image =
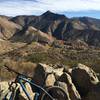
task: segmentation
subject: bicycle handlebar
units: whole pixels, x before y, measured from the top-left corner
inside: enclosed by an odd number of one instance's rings
[[[19,75],[29,78],[33,78],[31,77],[18,72],[13,69],[10,68],[6,65],[3,66],[7,69],[5,70],[9,70],[7,71],[12,72],[18,75]]]

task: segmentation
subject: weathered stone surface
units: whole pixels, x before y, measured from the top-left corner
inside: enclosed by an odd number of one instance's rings
[[[57,68],[53,70],[53,73],[55,73],[55,75],[59,77],[60,76],[64,73],[63,72],[64,68]]]
[[[65,92],[61,87],[55,86],[53,87],[49,87],[45,90],[53,97],[49,98],[51,97],[46,94],[43,94],[40,100],[69,100]]]
[[[58,77],[62,75],[63,73],[64,68],[63,70],[63,68],[59,68],[53,69],[55,68],[51,67],[50,66],[45,64],[39,63],[35,69],[33,77],[34,84],[35,83],[41,86],[43,86],[45,83],[46,75],[49,74],[53,73],[56,77]]]
[[[9,85],[7,81],[4,81],[0,82],[0,94],[2,92],[3,93],[8,89]]]
[[[0,100],[2,100],[7,93],[9,92],[8,87],[9,89],[9,85],[7,81],[2,81],[4,82],[0,82]]]
[[[56,80],[54,74],[49,74],[46,79],[45,81],[45,85],[46,87],[53,86]]]
[[[62,88],[65,92],[67,96],[67,100],[71,100],[69,95],[68,88],[67,84],[64,82],[63,82],[58,81],[54,84]]]
[[[77,89],[81,95],[82,96],[84,96],[88,94],[88,93],[94,85],[96,85],[99,81],[99,79],[97,77],[95,72],[90,68],[82,64],[78,64],[77,67],[75,67],[69,70],[70,74],[71,72],[72,79]]]
[[[59,78],[59,81],[64,82],[67,84],[68,92],[71,99],[72,100],[80,100],[81,99],[80,95],[76,89],[76,88],[72,82],[71,76],[69,74],[65,73]]]
[[[98,83],[98,84],[93,87],[93,88],[88,94],[84,100],[100,100],[100,83]]]
[[[34,100],[35,92],[34,94],[29,83],[25,83],[25,86],[28,93],[31,99]],[[28,100],[27,96],[26,95],[20,86],[19,87],[20,92],[19,90],[20,93],[19,94],[19,100]]]
[[[46,74],[45,69],[46,65],[44,64],[40,64],[42,63],[38,64],[34,71],[34,73],[32,81],[38,85],[43,86],[45,82],[45,78]]]

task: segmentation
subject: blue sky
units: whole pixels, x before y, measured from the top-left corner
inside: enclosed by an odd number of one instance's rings
[[[69,17],[86,16],[98,18],[100,19],[100,0],[0,0],[0,15],[14,16],[21,15],[39,15],[47,11],[48,10],[49,10],[55,13],[64,14]]]

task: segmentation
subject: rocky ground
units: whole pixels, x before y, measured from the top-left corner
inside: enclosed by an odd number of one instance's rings
[[[66,94],[66,99],[61,99],[64,97],[57,99],[60,100],[99,100],[100,98],[100,82],[98,76],[98,74],[92,70],[92,69],[87,66],[80,63],[76,65],[72,68],[68,68],[67,70],[66,66],[61,66],[55,65],[57,66],[52,65],[48,65],[40,63],[36,65],[33,72],[32,81],[40,86],[45,88],[53,86],[58,86],[64,90]],[[32,87],[28,84],[26,82],[26,87],[30,94],[31,94],[31,98],[35,98],[34,97],[35,92],[32,91],[36,91],[36,88]],[[1,95],[9,86],[7,81],[3,82],[0,82],[1,87],[0,91]],[[25,95],[21,89],[21,88],[19,85],[20,91],[18,97],[22,99],[16,99],[19,100],[27,100],[26,96]],[[59,89],[56,94],[54,95],[59,95]],[[51,95],[53,95],[54,91],[53,89]]]
[[[5,91],[7,90],[9,86],[8,81],[12,80],[17,76],[13,73],[9,72],[3,68],[3,65],[7,65],[11,68],[21,73],[23,73],[32,77],[32,81],[33,81],[37,84],[45,88],[53,86],[58,86],[65,91],[67,100],[99,100],[100,98],[100,81],[99,83],[100,77],[100,49],[89,47],[84,44],[86,46],[85,47],[81,45],[81,44],[78,40],[78,45],[67,43],[69,44],[63,43],[61,42],[63,41],[57,41],[57,40],[51,44],[46,43],[44,44],[34,41],[30,43],[18,42],[13,42],[6,40],[1,40],[0,43],[0,92],[1,96],[3,96]],[[27,100],[27,98],[23,92],[20,86],[21,85],[18,85],[20,89],[19,95],[18,95],[16,100]],[[34,98],[35,92],[33,92],[37,89],[31,88],[30,84],[26,84],[27,89],[31,95],[32,100]],[[53,94],[53,95],[60,96],[58,95],[60,91],[57,91],[55,95],[54,89]],[[64,100],[65,97],[62,95],[59,100]],[[79,62],[84,64],[78,64]],[[50,99],[45,99],[48,100]]]
[[[45,44],[43,44],[36,42],[33,41],[33,42],[29,44],[21,42],[13,42],[5,40],[1,41],[0,42],[0,65],[1,75],[0,79],[5,79],[12,78],[10,74],[9,76],[9,73],[4,71],[2,68],[2,65],[6,64],[20,72],[25,73],[32,73],[31,68],[34,68],[34,64],[37,63],[54,64],[65,65],[69,67],[67,68],[75,66],[78,63],[82,63],[88,66],[92,67],[92,69],[98,73],[100,73],[100,49],[90,48],[89,47],[85,48],[80,48],[82,47],[81,45],[77,46],[74,45],[61,43],[61,41],[55,41],[52,45],[47,43]]]

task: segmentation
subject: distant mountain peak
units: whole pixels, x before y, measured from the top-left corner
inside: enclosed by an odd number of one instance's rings
[[[44,13],[45,14],[55,14],[49,10]]]
[[[52,12],[48,10],[49,11],[47,11],[41,15],[41,16],[45,18],[54,20],[59,19],[66,19],[68,18],[64,15],[59,14],[55,13]]]

